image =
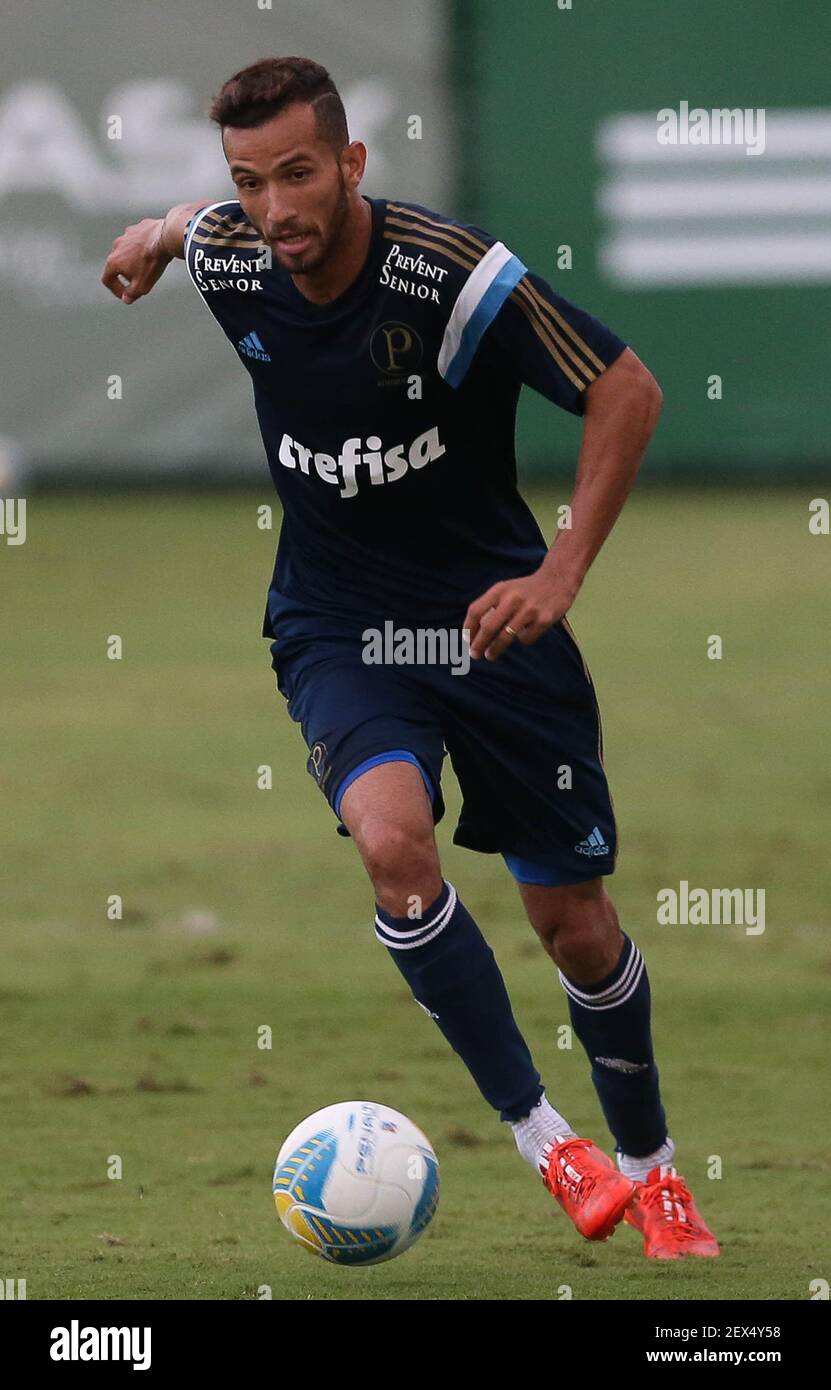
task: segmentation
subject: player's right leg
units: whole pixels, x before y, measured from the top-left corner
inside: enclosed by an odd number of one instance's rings
[[[634,1187],[589,1140],[579,1138],[548,1102],[526,1044],[514,1020],[507,992],[491,949],[451,886],[443,880],[433,830],[432,806],[419,770],[410,763],[394,762],[373,766],[351,783],[340,802],[340,812],[373,883],[376,900],[376,935],[386,946],[421,1007],[431,1016],[467,1067],[485,1098],[513,1128],[520,1152],[534,1163],[553,1195],[585,1237],[603,1241],[614,1231],[634,1193]],[[559,1177],[551,1182],[552,1166]]]
[[[492,951],[453,887],[442,878],[433,829],[433,810],[420,771],[411,763],[393,761],[372,767],[350,783],[340,802],[340,815],[354,841],[375,890],[375,932],[407,982],[417,1003],[429,1014],[468,1069],[486,1101],[508,1122],[527,1112],[540,1100],[543,1087],[527,1046],[515,1022],[507,992]]]
[[[350,783],[340,801],[340,814],[354,841],[374,888],[376,901],[382,910],[395,916],[407,916],[417,905],[434,902],[442,889],[442,879],[434,831],[433,808],[420,771],[411,762],[393,761],[371,767]]]
[[[543,1090],[526,1045],[514,1021],[506,990],[491,950],[452,887],[442,879],[432,826],[443,813],[440,783],[444,746],[442,731],[433,708],[420,685],[399,668],[364,664],[359,640],[318,640],[288,661],[274,654],[279,686],[310,750],[308,769],[340,822],[338,831],[354,839],[375,891],[375,931],[411,988],[416,1001],[430,1014],[467,1067],[486,1100],[508,1121],[527,1113],[539,1100]]]

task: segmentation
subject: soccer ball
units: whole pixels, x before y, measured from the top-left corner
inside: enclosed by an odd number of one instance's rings
[[[338,1265],[369,1265],[391,1259],[409,1248],[429,1224],[437,1207],[439,1191],[439,1166],[435,1152],[424,1134],[406,1116],[386,1106],[362,1100],[332,1104],[307,1117],[288,1135],[277,1156],[272,1189],[279,1217],[294,1239],[310,1252]]]

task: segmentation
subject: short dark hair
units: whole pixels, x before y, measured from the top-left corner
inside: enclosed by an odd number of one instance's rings
[[[292,104],[298,102],[313,105],[319,137],[331,144],[338,155],[349,142],[346,115],[340,95],[326,68],[308,58],[289,56],[262,59],[240,70],[226,81],[214,98],[209,109],[209,118],[222,127],[252,128],[263,124]]]

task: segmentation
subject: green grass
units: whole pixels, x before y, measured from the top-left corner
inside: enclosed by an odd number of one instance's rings
[[[648,958],[656,1047],[678,1162],[724,1247],[721,1260],[657,1265],[642,1258],[638,1234],[624,1227],[603,1247],[583,1242],[526,1167],[439,1034],[413,1004],[371,929],[372,896],[363,870],[306,771],[303,742],[274,689],[267,645],[257,637],[276,533],[257,529],[255,505],[269,495],[32,498],[25,546],[1,549],[3,706],[2,803],[10,813],[0,859],[3,929],[0,947],[0,1128],[3,1166],[0,1276],[27,1279],[28,1298],[253,1299],[264,1284],[280,1299],[557,1299],[563,1284],[579,1299],[807,1299],[810,1280],[830,1276],[818,1237],[830,1219],[827,1091],[830,776],[822,752],[826,733],[828,539],[807,532],[809,492],[644,494],[632,500],[571,615],[602,700],[609,770],[623,837],[618,871],[610,884],[624,924]],[[333,1099],[373,1097],[406,1111],[431,1137],[442,1162],[442,1199],[432,1229],[404,1259],[363,1271],[331,1269],[293,1246],[274,1216],[269,1180],[278,1143],[301,1117]],[[535,943],[502,860],[451,847],[458,791],[447,778],[448,815],[439,830],[444,869],[491,940],[550,1096],[578,1130],[611,1147],[581,1049],[558,1051],[555,1031],[569,1016],[553,967]],[[756,938],[730,927],[658,926],[655,893],[684,879],[697,886],[766,888],[766,933]],[[542,493],[531,498],[548,534],[561,497]],[[124,659],[107,661],[104,643],[113,632],[124,638]],[[123,896],[124,920],[107,920],[108,895]],[[257,790],[256,769],[271,764],[275,789]],[[707,660],[706,639],[723,637],[723,660]],[[123,1179],[107,1179],[108,1156],[121,1155]],[[260,1025],[273,1028],[273,1049],[257,1049]],[[710,1156],[722,1157],[722,1179],[707,1179]]]

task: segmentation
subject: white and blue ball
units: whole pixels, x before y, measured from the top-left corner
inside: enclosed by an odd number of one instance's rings
[[[273,1182],[274,1200],[281,1220],[294,1239],[310,1252],[339,1265],[369,1265],[391,1259],[409,1248],[429,1224],[435,1212],[439,1194],[439,1167],[437,1157],[425,1135],[404,1115],[384,1105],[363,1100],[332,1104],[307,1117],[288,1135],[277,1156]]]

